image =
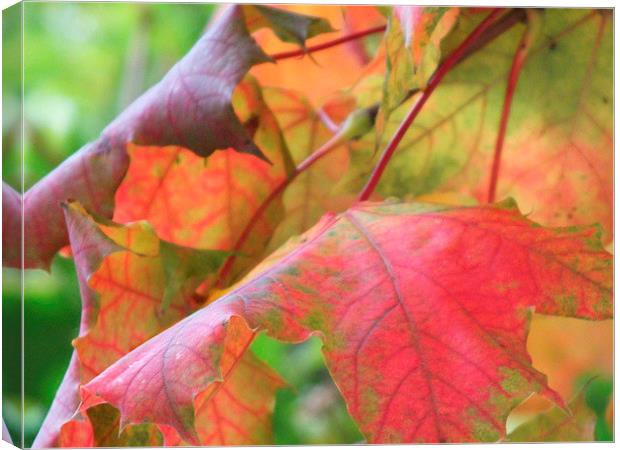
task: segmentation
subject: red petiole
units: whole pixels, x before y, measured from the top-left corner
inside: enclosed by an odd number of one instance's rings
[[[380,158],[379,162],[375,167],[366,185],[358,197],[359,201],[367,201],[375,189],[389,161],[409,128],[422,109],[422,108],[433,92],[442,80],[467,52],[468,50],[486,30],[490,28],[496,18],[500,16],[505,10],[497,8],[492,11],[446,59],[437,69],[419,98],[415,103],[391,139]]]
[[[529,14],[530,19],[516,50],[513,59],[508,78],[498,131],[492,164],[487,200],[488,204],[495,201],[498,180],[503,146],[513,98],[517,83],[528,54],[533,39],[532,38],[531,14]]]
[[[362,38],[374,34],[380,33],[385,31],[387,25],[382,25],[346,35],[330,41],[305,48],[278,53],[269,56],[275,61],[297,57],[301,57],[305,55],[327,49],[344,43]]]

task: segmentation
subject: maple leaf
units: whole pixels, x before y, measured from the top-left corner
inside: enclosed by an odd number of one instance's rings
[[[185,246],[239,251],[229,278],[234,280],[249,267],[256,264],[264,255],[265,247],[275,248],[291,236],[305,231],[327,210],[343,210],[354,200],[353,196],[330,195],[331,186],[339,180],[348,164],[348,148],[344,143],[312,167],[295,174],[293,164],[299,164],[333,136],[335,123],[341,124],[354,108],[351,96],[339,96],[316,110],[300,95],[288,90],[268,88],[263,91],[253,79],[248,78],[239,85],[234,98],[238,115],[247,123],[258,117],[255,139],[274,163],[270,166],[265,162],[232,150],[218,151],[203,160],[180,147],[149,147],[129,146],[130,162],[127,174],[117,191],[115,221],[149,220],[162,238]],[[270,198],[284,182],[290,182],[282,196]],[[195,198],[208,198],[209,202],[194,202]],[[208,291],[208,283],[200,291]],[[268,203],[266,210],[261,209]]]
[[[74,414],[77,406],[79,384],[89,380],[130,350],[196,309],[191,295],[204,276],[217,269],[228,253],[216,251],[199,251],[181,248],[159,240],[148,224],[137,222],[124,227],[104,221],[98,224],[77,202],[66,205],[67,228],[70,234],[72,253],[75,260],[82,301],[82,313],[79,336],[73,343],[76,350],[53,405],[35,442],[35,446],[50,446],[55,441],[61,424]]]
[[[67,208],[68,227],[84,298],[96,303],[96,317],[90,317],[74,344],[78,356],[81,382],[86,382],[128,352],[182,318],[197,307],[192,294],[204,276],[216,270],[227,256],[228,252],[185,249],[159,240],[147,224],[138,222],[125,226],[104,222],[98,223],[77,204],[70,204]],[[251,330],[240,330],[235,337],[230,337],[221,358],[221,365],[230,378],[213,392],[199,397],[196,417],[202,443],[256,444],[270,442],[271,426],[266,418],[273,407],[275,390],[283,384],[279,377],[250,354],[244,355],[242,359],[235,357],[239,344],[245,350]],[[140,425],[134,426],[120,434],[118,413],[91,403],[81,412],[91,422],[96,422],[101,426],[88,432],[90,425],[83,420],[74,419],[63,426],[59,443],[74,443],[74,439],[91,439],[98,445],[128,445],[132,442],[144,445],[160,445],[162,437],[156,430]],[[254,394],[242,396],[250,378],[255,387]]]
[[[272,442],[272,430],[270,418],[275,402],[275,391],[285,385],[280,377],[264,363],[259,360],[250,352],[245,351],[254,334],[240,320],[237,326],[233,326],[226,338],[220,364],[225,376],[224,380],[212,383],[209,390],[204,391],[196,400],[195,426],[197,433],[193,438],[202,445],[248,445],[267,444]],[[183,440],[174,429],[170,427],[145,423],[123,426],[118,410],[96,398],[91,397],[81,406],[81,415],[87,419],[73,419],[62,426],[59,442],[61,447],[120,446],[159,446],[188,445],[187,441]],[[253,389],[247,389],[249,382]]]
[[[609,94],[612,84],[611,59],[612,55],[611,22],[607,11],[551,9],[540,11],[542,26],[526,60],[515,92],[504,145],[497,193],[499,197],[513,196],[532,218],[547,225],[556,226],[597,222],[603,225],[605,243],[611,238],[612,134],[612,110]],[[486,202],[493,153],[504,95],[505,83],[517,42],[523,33],[523,25],[517,25],[460,63],[437,88],[401,143],[377,190],[384,196],[420,195],[432,192],[460,192]],[[480,20],[479,14],[462,14],[454,30],[442,41],[443,53],[455,47]],[[415,96],[392,115],[388,129],[394,130],[412,103],[419,98]],[[375,149],[366,143],[369,152]],[[568,60],[572,70],[566,70]]]
[[[67,206],[66,213],[73,254],[75,259],[83,304],[82,325],[80,335],[74,342],[81,368],[81,380],[87,381],[132,349],[186,315],[195,308],[191,294],[200,281],[201,277],[216,270],[228,254],[220,251],[200,251],[181,248],[159,240],[147,223],[136,222],[127,226],[121,226],[111,223],[98,223],[78,204],[72,203]],[[200,267],[200,277],[196,272]]]
[[[334,187],[347,170],[349,165],[349,147],[344,142],[311,167],[298,175],[290,184],[282,194],[284,214],[282,219],[275,229],[269,242],[269,249],[274,250],[292,236],[300,234],[307,230],[327,211],[339,211],[345,209],[354,201],[354,197],[340,195],[334,192]],[[341,124],[354,109],[355,105],[352,97],[345,95],[335,97],[316,110],[304,96],[293,91],[268,87],[264,91],[265,98],[282,127],[283,135],[290,149],[293,161],[298,165],[329,140],[334,135],[334,128]]]
[[[74,205],[75,214],[67,215],[68,228],[73,230],[73,237],[74,241],[72,251],[76,264],[77,277],[80,285],[80,293],[82,305],[80,324],[80,333],[86,333],[96,320],[97,300],[95,293],[88,286],[88,279],[91,274],[106,256],[121,249],[118,245],[108,239],[100,239],[100,233],[95,225],[87,221],[77,220],[84,211],[78,205]],[[66,372],[57,391],[51,406],[33,443],[33,447],[47,447],[54,446],[58,438],[58,433],[62,424],[74,414],[79,403],[79,392],[78,388],[82,377],[82,370],[76,351],[72,355]]]
[[[459,8],[445,8],[410,6],[396,6],[392,10],[385,39],[386,68],[384,78],[381,106],[377,117],[375,134],[376,145],[380,144],[389,118],[393,111],[415,92],[424,88],[438,66],[441,54],[440,45],[442,40],[450,31],[456,22],[459,12]]]
[[[291,173],[293,165],[290,154],[275,117],[263,100],[260,88],[253,79],[245,79],[238,87],[233,98],[238,116],[247,124],[253,124],[254,139],[273,164],[268,163],[252,156],[239,153],[231,148],[218,151],[204,159],[181,147],[155,147],[129,146],[130,163],[127,174],[117,191],[114,220],[123,223],[138,220],[148,220],[161,238],[177,244],[193,248],[231,250],[253,215],[273,189]],[[262,254],[263,249],[282,215],[281,206],[276,201],[262,217],[241,251],[243,255],[238,258],[237,271]]]
[[[266,30],[255,33],[256,41],[271,54],[275,55],[276,64],[256,66],[252,68],[250,73],[257,78],[263,86],[273,87],[292,91],[298,93],[308,93],[308,86],[312,86],[312,94],[308,99],[314,108],[318,109],[340,91],[348,89],[365,74],[382,71],[384,63],[381,51],[375,55],[364,46],[363,42],[357,39],[307,55],[301,54],[294,58],[279,58],[278,55],[285,55],[292,50],[292,46],[279,40]],[[306,5],[281,5],[280,8],[294,12],[301,12],[322,17],[329,22],[332,29],[340,30],[339,36],[343,37],[367,30],[373,30],[377,33],[382,32],[385,25],[385,19],[374,6]],[[326,34],[308,40],[307,48],[318,47],[334,39],[332,34]]]
[[[394,7],[386,37],[372,57],[364,37],[384,31],[384,20],[374,8],[291,7],[321,11],[345,33],[333,41],[313,37],[333,30],[328,21],[258,5],[227,7],[183,61],[90,143],[25,195],[26,267],[44,267],[68,236],[75,259],[83,305],[81,325],[70,366],[34,446],[269,444],[275,392],[284,382],[247,349],[258,332],[265,331],[277,339],[297,343],[315,334],[323,338],[326,363],[352,414],[370,442],[492,441],[504,437],[505,416],[524,398],[535,391],[563,406],[562,398],[532,360],[526,346],[532,312],[597,320],[611,318],[611,258],[600,245],[600,231],[594,227],[544,228],[524,218],[510,202],[491,206],[456,208],[404,203],[359,204],[336,216],[354,202],[351,189],[373,168],[377,141],[401,124],[403,110],[438,89],[414,123],[378,190],[358,198],[419,195],[440,201],[482,198],[500,111],[508,104],[502,90],[522,27],[505,32],[527,14],[497,9],[484,22],[489,27],[455,60],[449,50],[463,47],[480,18],[454,9]],[[549,11],[531,14],[544,17],[542,32],[529,52],[520,86],[536,85],[529,94],[518,90],[509,123],[500,192],[514,195],[544,224],[590,223],[592,215],[610,230],[611,116],[606,95],[611,90],[609,14],[605,12]],[[3,184],[6,264],[19,265],[20,195]],[[295,238],[255,268],[241,283],[229,286],[288,238],[304,231],[326,211],[332,211],[301,238]],[[585,73],[578,83],[561,71],[572,56]],[[344,118],[353,110],[373,117],[360,127],[348,127]],[[76,198],[65,207],[65,222],[59,221],[56,206],[68,198]],[[452,65],[433,78],[443,52]],[[376,136],[365,136],[380,106]],[[274,46],[274,36],[301,49]],[[249,34],[266,26],[272,31],[257,34],[258,45]],[[264,65],[272,48],[277,65]],[[314,87],[310,100],[296,91]],[[558,171],[539,176],[545,164]],[[576,30],[585,30],[586,40],[576,39]],[[415,96],[430,79],[433,87]]]
[[[549,442],[560,441],[564,442],[593,441],[596,421],[596,415],[587,405],[585,393],[587,386],[581,390],[569,404],[570,412],[555,406],[531,420],[519,426],[508,435],[506,440],[513,442]]]
[[[317,333],[322,338],[327,365],[351,412],[370,442],[494,441],[504,436],[504,422],[509,411],[532,392],[539,392],[562,405],[561,398],[547,387],[545,376],[533,368],[525,346],[531,312],[601,320],[611,317],[611,256],[602,249],[597,228],[543,228],[523,217],[511,202],[487,207],[447,208],[418,204],[367,204],[357,205],[341,215],[327,214],[315,227],[268,258],[231,292],[135,349],[82,388],[82,398],[95,395],[120,409],[123,425],[146,421],[175,427],[184,439],[198,443],[194,426],[195,398],[226,377],[219,364],[228,336],[237,336],[239,327],[256,332],[263,329],[276,339],[298,343]],[[245,352],[235,351],[237,359]]]
[[[459,8],[445,8],[410,6],[398,6],[393,8],[386,36],[386,47],[387,67],[385,79],[382,109],[387,115],[401,104],[406,97],[414,90],[423,88],[439,64],[441,51],[440,46],[442,40],[450,31],[456,22],[459,12]]]
[[[271,61],[250,35],[251,31],[262,26],[271,26],[281,35],[284,28],[289,34],[293,32],[292,24],[302,27],[297,31],[298,43],[302,36],[312,36],[329,27],[321,19],[292,16],[293,22],[284,25],[288,12],[278,12],[278,21],[269,20],[274,15],[268,7],[259,7],[234,5],[225,10],[183,59],[177,63],[163,79],[134,102],[104,130],[98,139],[82,148],[24,194],[25,242],[24,263],[27,268],[48,268],[54,254],[69,242],[60,203],[68,199],[78,200],[87,208],[104,217],[112,217],[114,202],[114,193],[123,178],[129,162],[125,147],[129,143],[145,146],[180,146],[204,157],[219,149],[232,148],[238,152],[265,157],[235,113],[230,100],[237,84],[253,65]],[[257,23],[249,23],[244,16],[246,10],[269,15],[268,19]]]

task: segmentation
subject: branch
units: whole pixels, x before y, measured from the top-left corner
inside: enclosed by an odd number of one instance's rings
[[[467,51],[490,27],[497,17],[503,13],[504,9],[496,8],[488,15],[446,59],[439,67],[430,80],[419,99],[415,103],[393,136],[383,153],[378,163],[374,169],[366,185],[358,197],[359,202],[367,200],[374,191],[389,161],[402,139],[428,99],[447,73],[465,56]]]

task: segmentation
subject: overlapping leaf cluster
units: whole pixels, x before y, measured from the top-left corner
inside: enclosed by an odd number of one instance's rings
[[[277,373],[247,350],[256,335],[263,331],[284,342],[298,343],[316,334],[323,340],[326,365],[368,442],[460,442],[505,440],[505,418],[516,405],[536,391],[564,408],[564,399],[547,384],[546,376],[533,367],[526,345],[531,312],[596,320],[612,318],[612,259],[600,244],[611,241],[612,132],[611,127],[611,17],[606,11],[540,10],[542,25],[523,70],[511,113],[500,177],[499,196],[515,198],[529,214],[526,219],[511,200],[489,206],[484,198],[511,57],[527,23],[521,10],[506,10],[440,84],[402,141],[370,204],[355,199],[380,156],[380,152],[444,59],[485,18],[485,11],[410,7],[381,12],[373,7],[322,7],[317,18],[264,6],[236,6],[224,10],[183,60],[104,130],[100,138],[84,147],[24,195],[25,268],[46,267],[59,249],[69,243],[80,283],[84,313],[71,364],[34,446],[222,445],[270,443],[274,392],[285,384]],[[554,411],[537,426],[518,428],[509,440],[586,439],[592,422],[577,399],[574,422]],[[19,266],[19,194],[3,185],[4,265]],[[321,50],[321,43],[357,33],[361,36]],[[456,206],[410,202],[421,195]],[[558,433],[555,423],[567,423],[568,434]]]

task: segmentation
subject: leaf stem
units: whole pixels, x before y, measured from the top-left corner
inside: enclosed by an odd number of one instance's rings
[[[538,21],[532,17],[538,12],[528,10],[528,24],[525,30],[514,54],[512,63],[508,77],[502,110],[499,124],[491,170],[487,200],[488,203],[493,203],[495,200],[503,146],[513,98],[514,94],[521,72],[534,38],[534,32],[536,27],[532,25]]]
[[[381,25],[346,35],[336,39],[312,46],[295,50],[283,52],[271,55],[270,56],[274,61],[303,56],[307,54],[317,52],[323,50],[351,41],[362,38],[367,36],[385,31],[387,25]]]
[[[501,8],[495,8],[440,65],[429,81],[426,87],[419,98],[414,104],[409,112],[391,139],[374,169],[366,185],[359,195],[357,200],[362,201],[367,200],[374,191],[390,159],[404,136],[414,120],[418,115],[425,103],[444,77],[461,59],[465,55],[470,47],[492,24],[498,16],[502,14],[505,10]]]

